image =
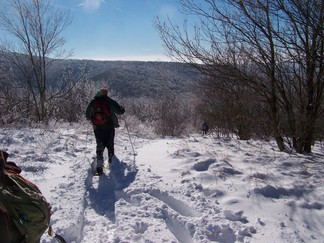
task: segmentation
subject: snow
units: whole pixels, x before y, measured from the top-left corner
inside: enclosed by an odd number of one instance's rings
[[[107,167],[103,176],[93,177],[90,169],[95,153],[95,142],[92,130],[89,124],[68,125],[61,124],[50,128],[34,128],[0,129],[0,147],[9,153],[9,161],[15,161],[23,170],[22,175],[36,184],[51,204],[53,213],[51,223],[54,231],[64,237],[67,242],[88,243],[125,242],[179,242],[183,243],[204,242],[324,242],[324,209],[323,164],[324,152],[323,145],[316,143],[311,155],[304,155],[277,151],[275,143],[257,140],[241,141],[235,138],[224,137],[220,138],[212,135],[191,134],[182,138],[143,138],[129,133],[122,127],[116,130],[115,149],[116,154],[110,172]],[[40,242],[55,242],[45,233]],[[107,162],[107,151],[104,156]]]

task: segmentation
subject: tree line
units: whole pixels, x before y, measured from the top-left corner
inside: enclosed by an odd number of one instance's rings
[[[261,118],[260,122],[265,122],[270,128],[271,136],[275,138],[279,149],[283,151],[287,146],[288,141],[297,152],[311,152],[311,147],[319,132],[318,127],[322,125],[323,111],[324,65],[324,2],[320,0],[268,0],[252,1],[230,0],[219,1],[211,0],[196,1],[190,0],[179,0],[179,5],[185,16],[195,16],[196,22],[189,18],[185,20],[184,27],[180,27],[169,20],[163,21],[156,19],[155,24],[166,48],[171,56],[194,66],[209,77],[202,88],[210,108],[211,117],[215,115],[215,110],[220,103],[227,104],[234,120],[232,123],[238,123],[243,132],[247,132],[245,126]],[[240,127],[236,127],[239,133]]]

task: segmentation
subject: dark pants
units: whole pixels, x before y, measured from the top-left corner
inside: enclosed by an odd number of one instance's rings
[[[111,161],[112,157],[114,154],[114,145],[115,129],[113,128],[96,128],[94,130],[96,141],[97,147],[96,145],[96,150],[97,160],[103,160],[103,153],[105,149],[106,148],[107,148],[109,161]]]

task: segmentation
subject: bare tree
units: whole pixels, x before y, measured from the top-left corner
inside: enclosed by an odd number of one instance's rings
[[[155,110],[156,114],[155,129],[156,133],[165,136],[178,136],[184,134],[187,127],[191,117],[193,113],[188,101],[190,99],[187,95],[186,99],[178,95],[169,92],[162,95],[160,100],[157,101]]]
[[[49,67],[56,59],[60,59],[68,57],[68,55],[63,48],[65,42],[63,37],[61,37],[63,31],[71,22],[69,13],[61,9],[56,9],[51,0],[34,0],[28,1],[12,0],[8,0],[6,6],[3,2],[3,10],[0,16],[0,26],[8,33],[9,41],[4,39],[1,46],[3,58],[13,70],[11,78],[17,80],[23,88],[27,90],[32,99],[38,121],[43,121],[46,116],[46,103],[48,99],[47,95],[48,85],[48,79],[47,75]]]
[[[300,1],[302,0],[276,0],[276,7],[280,13],[280,18],[290,23],[283,28],[273,29],[273,31],[287,57],[285,64],[279,71],[280,75],[284,76],[284,80],[280,83],[282,87],[280,86],[282,103],[289,117],[291,131],[294,146],[298,152],[311,152],[311,146],[314,141],[314,137],[316,122],[323,110],[324,69],[324,2],[316,0]]]
[[[200,1],[188,0],[179,0],[181,10],[188,16],[195,16],[198,21],[192,30],[187,27],[181,28],[170,21],[166,22],[156,21],[156,26],[170,55],[177,59],[191,64],[215,80],[222,80],[232,87],[247,87],[254,91],[260,102],[267,104],[272,128],[272,134],[275,139],[280,150],[285,150],[283,134],[298,137],[299,145],[294,145],[298,152],[311,152],[310,145],[314,132],[314,123],[320,112],[320,108],[323,101],[323,14],[324,1],[312,0],[305,1],[299,0],[263,0],[257,1],[225,0],[221,1],[209,0]],[[289,121],[288,131],[283,131],[283,121]],[[296,104],[296,100],[301,101]]]

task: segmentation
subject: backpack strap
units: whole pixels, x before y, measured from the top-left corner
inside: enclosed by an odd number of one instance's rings
[[[5,164],[5,168],[3,168],[7,171],[14,172],[12,173],[20,174],[22,170],[21,169],[21,168],[16,165],[16,163],[9,161]]]

